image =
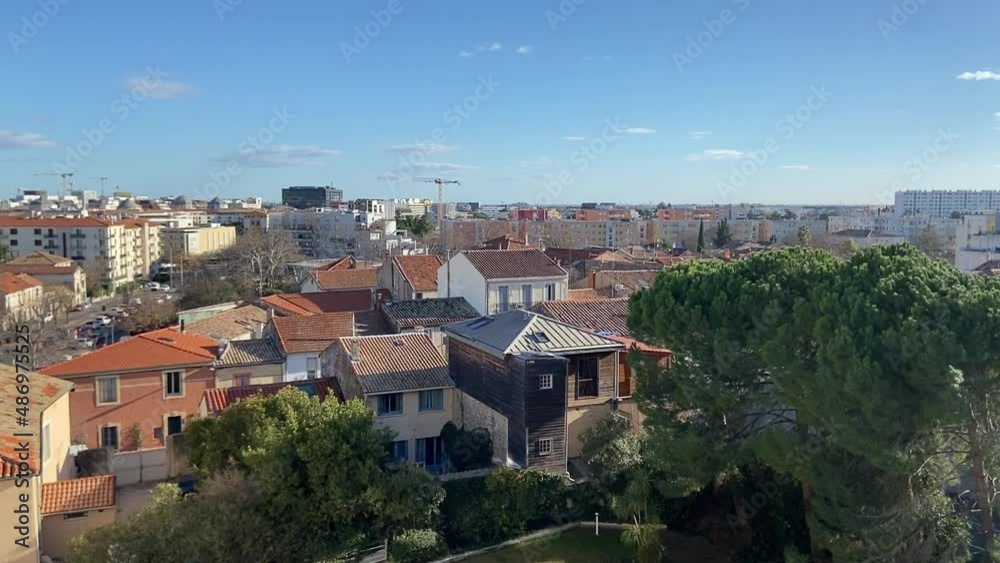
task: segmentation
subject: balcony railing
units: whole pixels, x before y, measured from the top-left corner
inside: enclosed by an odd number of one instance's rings
[[[86,234],[84,233],[72,233],[68,235],[71,238],[86,238]]]
[[[581,380],[577,382],[577,398],[594,398],[599,396],[599,388],[597,380]]]

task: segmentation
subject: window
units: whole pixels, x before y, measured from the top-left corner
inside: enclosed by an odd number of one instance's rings
[[[553,283],[549,283],[545,285],[546,296],[546,300],[556,300],[556,285]]]
[[[117,376],[101,377],[96,378],[97,394],[97,405],[116,404],[119,400],[119,380]]]
[[[434,411],[438,411],[443,410],[443,390],[441,389],[434,390],[420,391],[419,394],[419,412]]]
[[[179,415],[173,416],[168,416],[166,420],[167,424],[167,435],[174,435],[182,433],[183,417]]]
[[[42,430],[41,445],[43,462],[48,462],[51,456],[51,447],[50,443],[51,431],[50,424],[45,424]]]
[[[42,229],[38,228],[35,228],[34,230],[34,234],[37,235],[41,235],[42,233]]]
[[[498,312],[506,312],[509,308],[510,304],[509,299],[509,286],[498,286]]]
[[[522,304],[524,308],[530,308],[532,304],[532,286],[528,284],[523,284],[521,290],[521,296]]]
[[[9,241],[9,245],[12,246],[18,246],[18,240],[16,239],[14,239]],[[13,228],[12,231],[14,230]]]
[[[439,436],[438,437],[417,439],[416,442],[416,453],[415,451],[416,462],[421,463],[427,468],[433,470],[442,465],[444,461],[443,444],[443,439]]]
[[[178,397],[183,396],[183,372],[181,371],[164,372],[164,392],[166,397]]]
[[[396,393],[397,394],[377,395],[377,414],[380,416],[403,414],[402,394]]]
[[[307,358],[307,379],[314,379],[318,377],[318,358]]]
[[[108,447],[117,450],[119,447],[119,443],[118,426],[105,426],[100,429],[100,447]]]
[[[10,235],[17,235],[18,233],[18,229],[16,228],[11,228],[10,231]]]
[[[39,239],[35,239],[34,241],[34,245],[39,247],[42,246],[42,241]]]
[[[599,362],[597,358],[582,358],[578,360],[577,369],[577,398],[589,398],[598,397],[599,386],[598,382]]]
[[[392,444],[391,454],[393,459],[399,461],[409,461],[408,450],[408,440],[403,440],[401,441],[394,441]]]
[[[552,438],[547,438],[538,440],[536,446],[537,450],[537,454],[541,456],[548,455],[552,453]]]
[[[63,519],[68,521],[73,520],[81,520],[87,518],[87,512],[73,512],[71,513],[67,513],[63,515]]]
[[[542,374],[539,378],[539,389],[544,390],[552,389],[553,385],[553,374]]]
[[[423,294],[418,292],[419,293],[416,293],[415,299],[420,300],[418,299],[423,299]]]
[[[245,387],[250,385],[251,376],[247,374],[243,374],[234,376],[234,387]]]

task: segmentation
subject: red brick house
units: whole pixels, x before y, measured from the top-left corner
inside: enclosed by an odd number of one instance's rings
[[[216,359],[218,341],[168,328],[139,335],[79,357],[39,370],[45,374],[71,381],[76,385],[70,401],[71,432],[74,440],[91,447],[111,447],[115,449],[133,449],[135,444],[129,443],[129,429],[135,424],[140,424],[144,448],[165,445],[164,436],[182,432],[186,420],[197,413],[205,389],[214,387],[213,363]]]

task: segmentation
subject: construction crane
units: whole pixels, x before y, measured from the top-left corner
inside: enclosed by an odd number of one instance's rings
[[[449,184],[461,185],[461,180],[451,180],[440,178],[414,177],[409,178],[393,176],[381,176],[377,178],[381,180],[397,181],[406,180],[437,184],[438,188],[438,210],[437,217],[439,237],[443,237],[444,202],[444,185]]]
[[[110,178],[106,176],[102,176],[100,177],[88,178],[91,180],[99,180],[101,183],[101,197],[103,198],[105,194],[105,185],[107,180]]]
[[[59,176],[61,179],[61,198],[65,198],[67,191],[67,184],[70,183],[74,173],[58,173],[53,172],[49,173],[35,173],[34,176]]]

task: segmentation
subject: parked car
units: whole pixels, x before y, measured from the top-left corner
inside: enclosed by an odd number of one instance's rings
[[[198,480],[197,476],[191,475],[182,475],[177,477],[177,485],[183,497],[195,494],[197,491],[197,484]]]
[[[173,291],[171,287],[169,285],[165,284],[160,284],[158,289],[159,291],[168,292]]]
[[[159,283],[155,282],[148,282],[145,287],[150,290],[152,291],[156,291],[160,290],[161,287]]]
[[[109,316],[105,315],[100,315],[95,319],[99,324],[99,326],[105,326],[111,324],[112,320],[113,319]]]
[[[80,348],[93,348],[95,343],[94,339],[84,337],[76,339],[77,347]]]

